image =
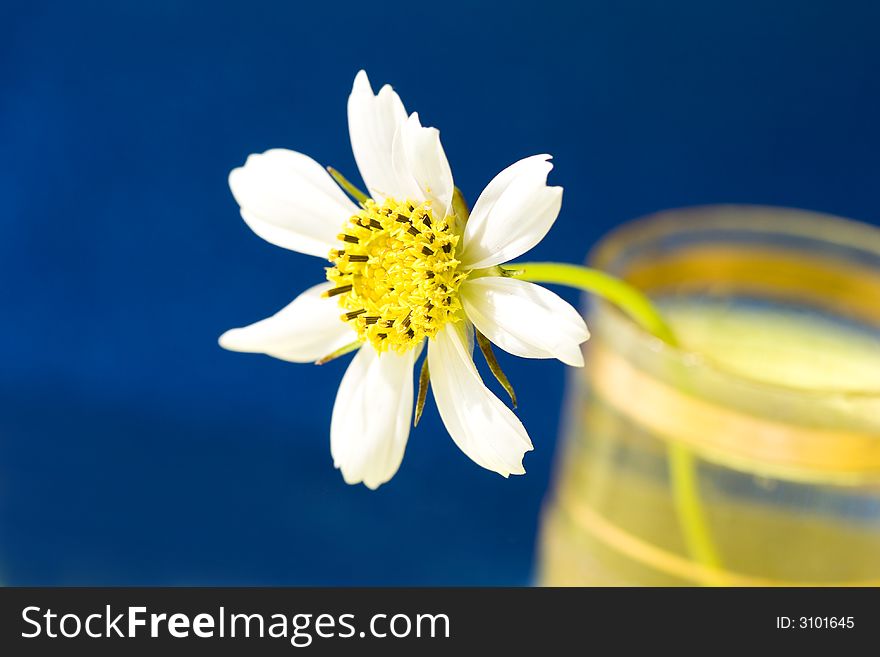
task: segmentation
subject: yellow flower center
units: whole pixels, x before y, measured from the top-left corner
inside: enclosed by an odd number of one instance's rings
[[[436,219],[429,204],[386,199],[381,205],[370,199],[364,202],[362,209],[350,219],[339,236],[343,246],[330,252],[329,259],[334,265],[327,269],[327,279],[336,285],[326,295],[339,297],[339,304],[347,312],[340,317],[351,324],[362,341],[369,341],[379,352],[389,349],[402,353],[416,346],[426,337],[433,337],[445,323],[457,320],[461,304],[456,290],[468,274],[458,271],[459,262],[454,256],[459,237],[452,232],[448,217]]]

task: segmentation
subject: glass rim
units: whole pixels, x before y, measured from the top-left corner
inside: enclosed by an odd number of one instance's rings
[[[626,273],[614,270],[613,263],[629,249],[637,245],[655,243],[662,238],[700,231],[724,230],[752,231],[769,235],[810,239],[833,246],[856,249],[880,257],[880,228],[867,223],[826,213],[788,207],[751,204],[710,204],[668,209],[642,216],[623,223],[606,234],[592,247],[587,256],[589,266],[620,276]],[[632,320],[625,317],[641,337],[641,348],[660,350],[669,356],[730,382],[765,391],[816,399],[842,398],[867,402],[880,401],[880,388],[849,388],[842,386],[803,387],[755,378],[734,370],[696,350],[663,342]],[[620,316],[626,316],[620,309],[600,299],[603,308]],[[767,221],[772,215],[772,225]]]

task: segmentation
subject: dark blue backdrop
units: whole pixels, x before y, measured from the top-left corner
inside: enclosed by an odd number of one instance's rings
[[[502,359],[522,401],[520,414],[535,442],[524,477],[503,479],[470,463],[445,435],[431,403],[395,479],[377,492],[345,485],[330,463],[328,419],[344,361],[320,368],[225,352],[215,344],[220,332],[273,313],[320,275],[320,262],[262,243],[240,220],[225,178],[251,152],[289,146],[357,176],[348,141],[344,107],[355,71],[364,66],[375,83],[391,82],[426,123],[440,127],[457,182],[472,200],[494,173],[520,157],[546,151],[556,156],[552,181],[565,187],[564,212],[534,257],[578,262],[601,234],[626,219],[667,207],[713,202],[770,203],[815,209],[878,221],[880,13],[877,3],[813,2],[444,2],[187,3],[155,0],[141,3],[5,3],[0,13],[0,440],[0,580],[15,584],[517,584],[529,582],[539,510],[549,481],[565,374],[559,363]]]

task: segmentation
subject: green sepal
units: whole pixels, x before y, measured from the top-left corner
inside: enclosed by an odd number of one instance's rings
[[[458,220],[460,220],[461,224],[458,228],[462,230],[467,222],[470,212],[468,205],[461,191],[458,187],[455,186],[452,201],[452,210]]]
[[[317,365],[322,365],[351,352],[359,348],[363,344],[359,341],[355,341],[321,358],[314,363]]]
[[[419,385],[415,408],[414,423],[415,428],[418,424],[423,411],[427,395],[428,389],[430,385],[430,377],[427,356],[423,361],[419,379]]]
[[[359,203],[363,204],[369,197],[343,176],[339,171],[332,167],[329,166],[325,168],[338,185]]]
[[[515,392],[509,380],[501,368],[496,358],[489,340],[479,331],[475,329],[476,339],[482,353],[492,373],[500,384],[503,387],[510,397],[513,408],[517,408],[517,400]]]

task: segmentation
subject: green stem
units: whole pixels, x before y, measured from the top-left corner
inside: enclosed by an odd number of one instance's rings
[[[653,304],[642,292],[621,280],[601,271],[585,267],[558,263],[514,263],[505,266],[506,275],[531,282],[557,284],[573,287],[596,295],[612,303],[622,310],[643,328],[668,344],[677,346],[678,342],[673,331]],[[721,562],[709,531],[705,513],[700,500],[694,455],[685,446],[671,440],[668,444],[669,469],[673,500],[688,552],[695,561],[714,570],[720,570]]]
[[[576,288],[596,294],[617,306],[629,315],[640,325],[655,336],[672,345],[677,345],[677,341],[671,329],[648,298],[637,289],[617,278],[599,270],[573,265],[554,263],[515,263],[504,266],[512,276],[533,282],[554,283]]]
[[[688,550],[694,561],[715,570],[721,570],[721,562],[710,534],[700,496],[695,457],[691,451],[678,442],[670,441],[667,447],[669,462],[670,478],[676,510]],[[720,577],[706,583],[714,585],[721,584]]]

